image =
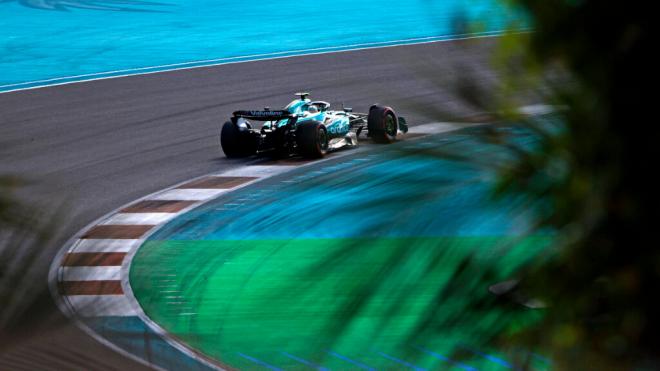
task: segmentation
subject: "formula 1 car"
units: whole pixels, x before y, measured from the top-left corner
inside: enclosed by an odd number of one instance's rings
[[[221,130],[220,140],[222,149],[226,156],[232,158],[250,156],[259,153],[271,153],[277,156],[286,156],[297,154],[311,158],[322,158],[327,152],[347,146],[356,146],[360,135],[364,132],[376,143],[390,143],[396,140],[397,135],[409,131],[405,119],[396,115],[392,108],[378,105],[372,105],[368,113],[354,113],[350,107],[339,110],[329,110],[330,104],[324,101],[310,101],[308,93],[295,93],[298,97],[282,110],[270,110],[268,107],[259,111],[234,111],[230,120],[224,123]],[[255,127],[250,120],[264,122],[260,128]]]

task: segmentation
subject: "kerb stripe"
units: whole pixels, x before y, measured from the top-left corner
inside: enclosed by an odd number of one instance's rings
[[[154,227],[153,225],[97,225],[86,232],[81,238],[84,239],[136,239],[141,237]]]
[[[95,280],[93,281],[63,281],[59,283],[60,294],[69,296],[74,295],[123,295],[124,293],[121,285],[121,281],[115,280],[110,281],[106,280]]]
[[[66,254],[62,262],[62,266],[121,266],[126,253],[118,252],[110,252],[106,253],[70,253]]]

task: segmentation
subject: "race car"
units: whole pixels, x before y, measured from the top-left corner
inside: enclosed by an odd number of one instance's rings
[[[350,107],[339,110],[330,110],[330,103],[323,101],[313,101],[309,99],[309,93],[296,93],[297,98],[281,110],[271,110],[267,107],[263,110],[234,111],[230,120],[223,124],[220,136],[221,147],[226,156],[232,158],[245,157],[261,153],[270,153],[276,156],[284,157],[296,154],[311,158],[322,158],[327,152],[348,146],[357,146],[360,135],[364,133],[377,143],[393,143],[398,135],[409,131],[405,119],[396,115],[393,109],[389,107],[376,105],[371,106],[368,113],[354,113]],[[264,122],[259,129],[252,121]]]

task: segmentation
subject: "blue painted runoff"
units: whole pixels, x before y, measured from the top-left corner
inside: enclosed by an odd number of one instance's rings
[[[530,226],[528,201],[514,198],[493,200],[491,192],[495,181],[495,173],[461,161],[453,161],[440,156],[418,154],[425,148],[443,148],[454,153],[468,153],[472,156],[494,158],[502,153],[466,135],[454,134],[447,137],[434,137],[409,144],[407,149],[398,145],[381,148],[380,152],[369,156],[359,155],[347,157],[317,165],[313,171],[303,168],[258,185],[235,191],[176,218],[151,236],[149,240],[224,240],[388,237],[392,238],[457,236],[466,237],[499,236],[520,236],[528,233]]]
[[[89,318],[84,321],[94,332],[106,339],[123,351],[136,356],[154,366],[164,369],[199,371],[210,371],[215,369],[197,359],[183,353],[169,343],[160,335],[156,333],[137,316],[120,317],[110,316]]]
[[[521,27],[523,16],[497,0],[423,0],[381,1],[321,0],[309,2],[299,0],[243,1],[211,0],[48,0],[0,0],[0,92],[81,80],[197,66],[313,53],[449,39],[466,34],[493,35],[511,27]]]

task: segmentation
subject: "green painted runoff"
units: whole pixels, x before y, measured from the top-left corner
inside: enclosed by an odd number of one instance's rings
[[[149,316],[172,334],[194,348],[230,366],[242,369],[304,369],[314,365],[328,369],[396,369],[409,368],[404,362],[421,368],[504,369],[507,362],[491,351],[486,354],[479,347],[482,339],[511,321],[531,321],[537,314],[524,310],[513,316],[504,311],[482,310],[470,306],[478,299],[491,300],[486,288],[480,285],[484,274],[494,269],[493,280],[506,278],[514,268],[547,246],[548,237],[493,237],[369,238],[277,240],[149,241],[139,250],[132,266],[130,278],[135,295]],[[425,316],[431,307],[436,308],[434,325],[443,332],[428,331],[415,338],[416,331],[429,319]],[[450,293],[439,302],[437,292],[458,289],[456,294]],[[357,302],[353,294],[362,291],[368,302]],[[467,257],[473,257],[472,266],[463,267]],[[432,251],[438,248],[444,250],[439,259]],[[541,358],[537,367],[543,368],[547,365]]]

